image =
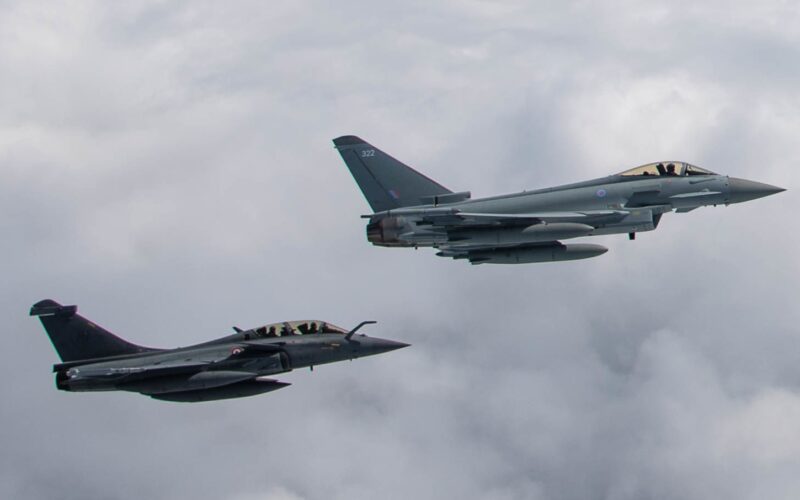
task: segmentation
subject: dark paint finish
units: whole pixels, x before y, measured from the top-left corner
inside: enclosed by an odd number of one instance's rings
[[[361,327],[372,322],[364,322],[349,332],[326,322],[312,320],[277,323],[247,330],[235,329],[237,333],[213,341],[176,349],[156,349],[139,346],[123,340],[78,314],[76,306],[63,306],[48,298],[33,305],[29,314],[39,317],[63,363],[54,365],[57,389],[68,391],[109,391],[116,390],[136,392],[162,400],[180,402],[197,402],[251,396],[279,389],[289,385],[266,377],[301,368],[375,355],[406,347],[405,343],[370,337],[355,332]]]

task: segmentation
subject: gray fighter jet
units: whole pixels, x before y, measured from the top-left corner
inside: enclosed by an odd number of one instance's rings
[[[153,349],[129,343],[79,315],[76,306],[63,306],[52,300],[43,300],[33,305],[30,315],[38,316],[63,362],[54,366],[57,388],[66,391],[105,391],[118,390],[136,392],[161,400],[181,402],[197,402],[250,396],[269,392],[290,385],[267,377],[296,369],[378,354],[408,346],[408,344],[356,334],[358,328],[375,321],[365,321],[349,331],[322,321],[297,321],[277,323],[246,330],[234,328],[236,333],[213,341],[176,349]]]
[[[666,161],[647,164],[607,177],[544,189],[471,200],[470,192],[453,192],[355,136],[343,136],[332,140],[375,213],[368,215],[367,238],[373,245],[391,247],[433,247],[439,249],[438,256],[469,260],[473,264],[491,263],[510,264],[559,261],[589,258],[604,254],[608,248],[595,244],[575,243],[565,244],[560,241],[577,237],[625,233],[633,240],[637,232],[654,230],[665,212],[685,213],[702,206],[744,202],[780,192],[784,189],[767,184],[720,175],[685,162]]]

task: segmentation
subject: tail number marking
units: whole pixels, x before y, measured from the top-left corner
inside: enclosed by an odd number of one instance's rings
[[[361,153],[361,157],[363,158],[370,157],[374,157],[375,155],[375,150],[373,149],[370,149],[366,150],[362,150]]]

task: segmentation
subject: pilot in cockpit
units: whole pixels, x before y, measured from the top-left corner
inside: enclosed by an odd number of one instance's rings
[[[666,170],[666,174],[664,175],[671,176],[677,176],[677,174],[675,170],[675,164],[671,163],[667,165]]]

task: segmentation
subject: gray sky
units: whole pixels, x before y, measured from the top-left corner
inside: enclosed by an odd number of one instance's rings
[[[797,221],[800,114],[800,9],[792,2],[454,2],[200,2],[52,3],[1,1],[0,6],[0,250],[0,310],[7,323],[0,344],[5,361],[0,366],[0,498],[310,499],[400,498],[585,499],[796,499],[800,486],[800,394]],[[666,216],[658,230],[630,242],[622,235],[597,239],[611,250],[601,258],[549,265],[478,266],[437,258],[432,252],[373,248],[365,240],[362,219],[369,208],[329,140],[342,134],[357,134],[451,188],[481,196],[597,177],[650,161],[676,158],[731,175],[779,185],[790,191],[752,203]],[[311,317],[349,326],[363,319],[380,320],[368,333],[413,343],[413,347],[387,355],[282,375],[293,387],[260,397],[199,405],[168,404],[125,393],[75,394],[55,391],[50,367],[58,359],[38,322],[26,315],[31,303],[47,297],[79,305],[83,314],[136,343],[166,347],[191,344],[266,322]]]

